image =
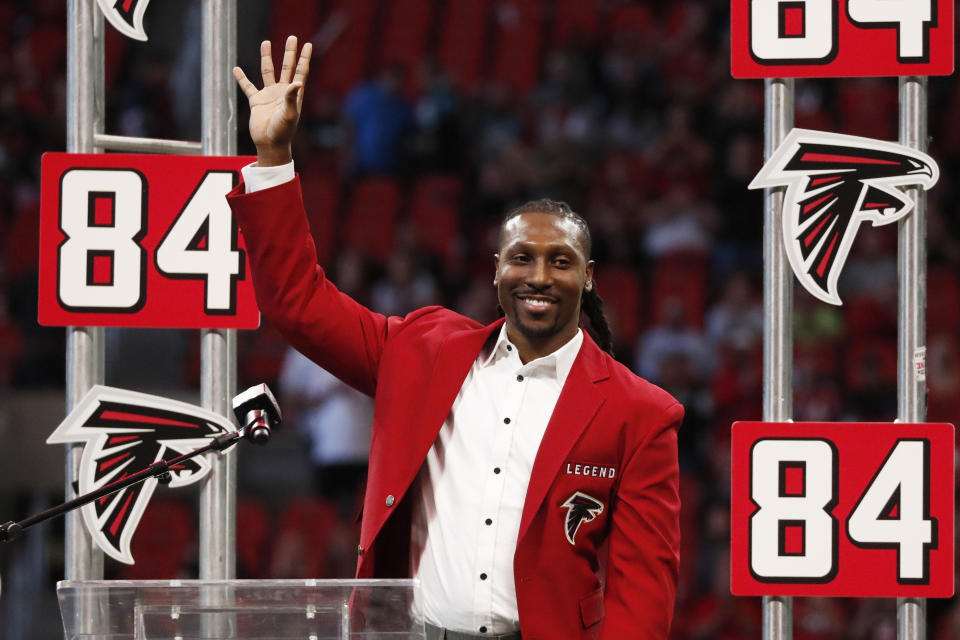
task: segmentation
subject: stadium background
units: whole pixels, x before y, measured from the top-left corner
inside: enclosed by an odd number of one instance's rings
[[[681,436],[683,560],[674,639],[760,637],[760,601],[728,595],[728,427],[734,419],[760,419],[762,326],[761,196],[745,187],[762,162],[762,82],[733,80],[729,73],[729,3],[725,0],[666,0],[635,3],[607,0],[240,0],[237,62],[254,78],[259,40],[281,41],[288,32],[317,43],[295,154],[322,263],[330,269],[358,272],[355,296],[378,310],[397,313],[438,302],[485,321],[495,317],[491,258],[499,218],[510,205],[543,195],[565,200],[585,216],[593,229],[598,288],[617,339],[617,358],[679,397],[688,410]],[[63,450],[42,444],[63,414],[64,330],[36,324],[37,238],[40,154],[65,148],[65,4],[62,0],[0,1],[0,257],[0,519],[17,518],[62,499]],[[896,229],[883,227],[860,233],[841,280],[842,309],[823,305],[801,290],[795,295],[794,418],[798,420],[892,420],[896,414]],[[307,447],[298,433],[286,429],[266,449],[240,454],[238,577],[346,577],[352,572],[355,524],[311,495]],[[200,2],[193,0],[154,0],[146,13],[147,44],[126,40],[107,25],[107,133],[199,140]],[[941,165],[942,181],[929,193],[928,420],[956,422],[960,401],[960,232],[953,179],[960,161],[960,85],[951,76],[930,80],[930,153]],[[0,548],[0,635],[7,638],[60,638],[53,584],[63,575],[62,522],[39,527],[15,545]],[[200,364],[197,331],[107,330],[107,383],[196,401]],[[795,126],[895,140],[898,134],[896,79],[797,81]],[[107,562],[108,578],[196,577],[196,490],[159,490],[138,529],[132,567]],[[880,639],[896,637],[895,604],[889,600],[797,599],[794,628],[797,640]],[[266,326],[239,334],[238,387],[277,379],[285,348],[276,332]],[[929,638],[954,638],[960,633],[960,609],[955,600],[929,602]],[[401,87],[396,96],[374,95],[391,116],[372,125],[357,96],[392,79]],[[252,154],[241,98],[239,152]]]

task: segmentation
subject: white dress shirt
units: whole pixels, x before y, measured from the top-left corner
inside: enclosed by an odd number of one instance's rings
[[[583,342],[582,330],[555,352],[523,364],[514,345],[509,342],[504,325],[490,354],[478,354],[428,455],[412,490],[411,575],[421,582],[420,599],[415,605],[429,623],[448,629],[476,633],[502,634],[519,629],[513,565],[523,508],[533,465],[543,436],[565,382]],[[293,162],[277,167],[246,166],[242,170],[247,192],[276,186],[294,178]]]
[[[412,575],[421,581],[422,613],[427,621],[450,630],[499,634],[519,629],[513,565],[523,507],[534,461],[552,412],[584,338],[581,331],[557,351],[523,365],[516,349],[508,340],[504,326],[490,355],[479,355],[465,380],[419,474],[419,491],[414,495],[411,543]]]

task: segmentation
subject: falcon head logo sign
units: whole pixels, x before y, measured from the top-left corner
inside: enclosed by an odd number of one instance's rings
[[[143,41],[148,39],[143,27],[143,17],[150,0],[97,0],[99,6],[106,19],[119,31],[124,35],[130,38]]]
[[[603,510],[605,505],[596,499],[584,493],[577,491],[561,505],[567,512],[565,519],[565,534],[567,539],[571,544],[575,544],[575,537],[582,523],[593,521]]]
[[[92,388],[47,440],[48,444],[83,443],[77,490],[80,495],[96,490],[111,482],[122,479],[162,459],[168,460],[203,446],[213,437],[235,428],[225,417],[192,405],[151,395],[98,385]],[[82,517],[95,543],[110,557],[128,564],[134,564],[130,546],[133,534],[158,482],[158,478],[149,478],[142,482],[103,497],[82,507]],[[170,486],[176,488],[197,482],[210,471],[210,463],[203,455],[170,467]]]
[[[927,191],[938,181],[939,169],[934,160],[926,154],[899,144],[854,136],[800,129],[793,129],[750,184],[749,189],[787,186],[783,207],[783,239],[789,261],[798,279],[807,290],[822,301],[837,305],[842,304],[838,294],[837,281],[861,223],[868,221],[875,227],[899,221],[912,210],[914,203],[899,187],[915,185]]]

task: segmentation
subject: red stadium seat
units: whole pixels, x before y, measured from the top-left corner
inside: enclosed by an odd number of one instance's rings
[[[588,42],[595,42],[599,32],[599,18],[601,11],[601,0],[556,0],[556,6],[551,41],[554,46],[563,46],[572,40],[581,39]]]
[[[325,172],[316,171],[307,166],[301,172],[301,180],[303,199],[316,249],[319,264],[325,268],[330,267],[333,256],[333,244],[335,239],[337,214],[339,198],[339,181],[335,176]]]
[[[312,498],[300,498],[289,502],[281,517],[271,559],[270,576],[277,578],[325,578],[329,572],[328,553],[335,528],[339,525],[339,517],[336,508],[328,502]]]
[[[627,267],[614,265],[598,268],[595,278],[599,295],[604,301],[604,309],[613,326],[614,334],[618,341],[624,344],[634,344],[642,326],[641,286],[635,271]]]
[[[496,47],[491,80],[508,87],[519,95],[528,92],[536,85],[539,73],[544,6],[542,0],[505,0],[498,3],[495,13],[496,23]]]
[[[431,24],[432,12],[432,0],[392,0],[385,5],[386,14],[378,57],[379,68],[383,68],[389,65],[399,64],[406,69],[407,87],[408,93],[415,94],[419,87],[417,67],[425,56],[427,40]]]
[[[268,552],[272,534],[269,517],[261,501],[249,498],[242,498],[237,500],[236,532],[238,573],[241,578],[261,578],[266,577]]]
[[[270,3],[270,18],[269,35],[273,48],[275,66],[279,65],[280,57],[287,36],[292,35],[297,36],[300,45],[313,39],[321,20],[321,2],[302,2],[302,0],[275,0]]]
[[[162,497],[154,494],[142,516],[132,540],[131,549],[135,564],[122,566],[121,577],[130,580],[153,579],[169,579],[183,576],[186,567],[188,551],[195,540],[196,529],[190,509],[180,500]]]
[[[897,354],[895,342],[882,338],[869,338],[853,341],[848,345],[845,376],[848,389],[853,390],[863,389],[867,383],[867,375],[875,377],[880,383],[895,389],[897,378]]]
[[[937,332],[954,333],[960,328],[960,279],[954,271],[945,267],[933,267],[929,269],[927,289],[928,295],[927,314],[926,318],[928,333],[932,334]]]
[[[486,40],[487,10],[490,0],[457,0],[459,1],[446,3],[446,9],[443,19],[438,54],[441,67],[449,73],[461,89],[472,93],[477,87],[481,76]]]
[[[342,95],[363,80],[367,69],[367,51],[370,43],[376,6],[374,0],[336,0],[325,23],[320,27],[320,32],[333,40],[328,43],[316,42],[317,50],[314,59],[318,65],[319,86]]]
[[[664,320],[665,303],[672,298],[678,298],[683,302],[686,313],[686,325],[690,327],[703,327],[706,289],[707,260],[705,255],[693,252],[678,252],[662,257],[654,267],[651,308],[652,312],[652,321],[654,325],[661,324]]]
[[[396,180],[386,177],[370,177],[359,180],[355,186],[346,215],[345,241],[348,246],[358,250],[369,258],[379,262],[386,262],[393,250],[396,231],[396,224],[403,197],[400,187]]]
[[[896,332],[897,314],[895,309],[873,297],[861,295],[854,295],[844,302],[843,308],[848,335],[855,336],[859,339],[874,336],[890,336]]]
[[[647,4],[620,4],[612,9],[609,21],[609,30],[611,34],[621,34],[628,33],[640,36],[644,36],[650,33],[655,27],[655,18],[651,9]]]
[[[411,198],[410,208],[412,226],[419,246],[443,258],[449,258],[454,255],[459,230],[460,200],[462,189],[462,180],[456,176],[430,175],[420,179],[415,186]]]

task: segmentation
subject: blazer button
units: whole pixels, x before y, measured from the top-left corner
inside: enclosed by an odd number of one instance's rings
[[[361,557],[364,552],[364,547],[363,549],[362,545],[358,545],[357,548],[357,555]]]
[[[386,498],[385,503],[386,507],[392,507],[395,503],[395,499],[393,495],[388,495]]]

